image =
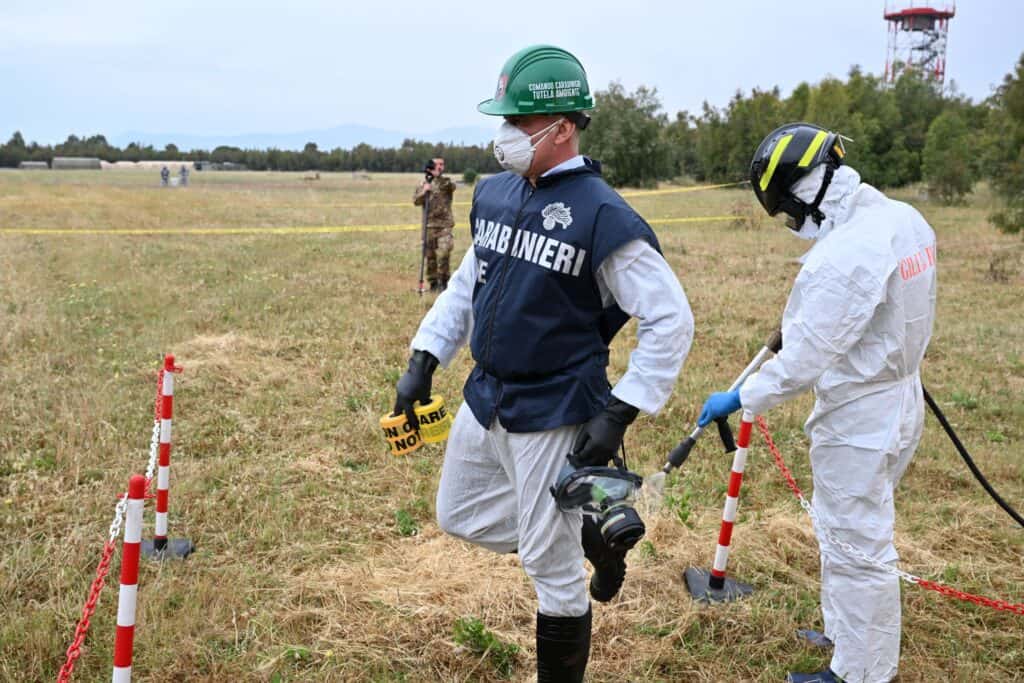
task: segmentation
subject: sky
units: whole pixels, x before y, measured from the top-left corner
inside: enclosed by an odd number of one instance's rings
[[[116,135],[131,131],[224,135],[259,132],[283,133],[358,124],[419,134],[459,126],[495,127],[496,121],[476,112],[476,103],[492,95],[500,68],[509,55],[528,44],[550,42],[572,51],[584,64],[594,91],[617,79],[630,90],[641,84],[656,87],[667,112],[700,110],[703,100],[722,107],[738,89],[780,87],[785,94],[801,81],[815,82],[828,75],[843,77],[854,63],[875,74],[884,68],[887,36],[882,0],[756,0],[633,2],[594,0],[501,3],[461,0],[407,1],[290,0],[264,3],[257,0],[66,1],[2,0],[0,7],[0,138],[20,129],[27,139],[55,143],[71,133]],[[960,0],[950,27],[947,74],[961,92],[976,100],[987,97],[1024,51],[1024,0]]]

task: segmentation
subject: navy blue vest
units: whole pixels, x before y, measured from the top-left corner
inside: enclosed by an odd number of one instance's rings
[[[464,396],[478,422],[487,429],[496,417],[509,432],[535,432],[584,422],[602,410],[610,395],[606,371],[609,342],[629,317],[616,306],[604,309],[595,275],[605,258],[628,241],[643,239],[660,251],[656,236],[644,220],[601,179],[599,163],[587,159],[584,166],[538,179],[535,189],[523,177],[505,172],[480,182],[475,193],[469,221],[480,275],[473,291],[473,329],[470,344],[476,365],[464,386]]]

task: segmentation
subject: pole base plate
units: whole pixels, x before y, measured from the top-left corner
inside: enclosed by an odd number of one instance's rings
[[[689,567],[684,572],[684,580],[693,599],[707,604],[723,602],[731,602],[742,598],[755,592],[753,586],[740,582],[728,577],[725,578],[723,587],[719,589],[713,588],[709,585],[711,575],[709,571],[695,567]]]
[[[141,553],[144,558],[160,561],[175,558],[182,559],[186,558],[195,551],[195,546],[189,539],[181,538],[168,539],[163,548],[157,549],[155,546],[155,540],[151,539],[143,539],[141,542]]]

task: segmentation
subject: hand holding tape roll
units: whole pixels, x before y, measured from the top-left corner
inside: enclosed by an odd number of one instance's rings
[[[441,396],[434,394],[428,403],[415,402],[413,411],[418,424],[410,424],[405,412],[390,413],[380,417],[380,427],[393,455],[398,456],[408,455],[416,451],[425,443],[438,443],[447,439],[451,428],[452,418]]]

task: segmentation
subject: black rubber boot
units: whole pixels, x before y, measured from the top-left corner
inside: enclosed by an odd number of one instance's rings
[[[594,568],[590,583],[590,593],[593,599],[602,602],[608,602],[617,595],[624,581],[626,572],[625,551],[616,551],[609,548],[605,542],[599,527],[590,516],[585,515],[582,527],[582,544],[585,556]]]
[[[589,658],[591,638],[592,613],[589,607],[587,613],[579,617],[554,617],[545,615],[538,612],[536,632],[537,667],[537,683],[582,683]]]

